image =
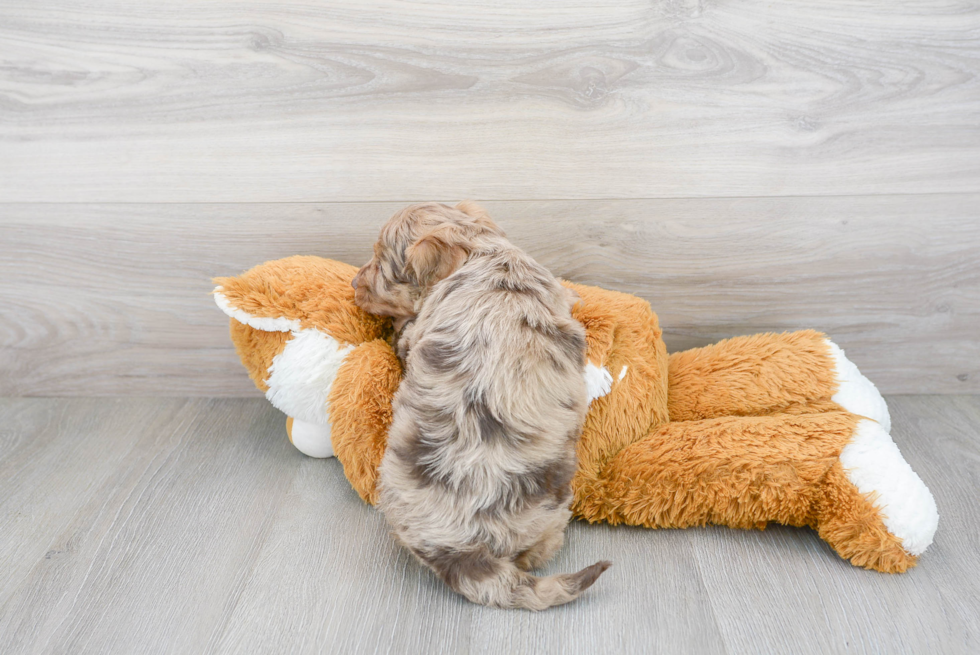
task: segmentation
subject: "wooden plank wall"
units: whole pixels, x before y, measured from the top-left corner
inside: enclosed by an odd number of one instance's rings
[[[640,294],[654,303],[671,349],[700,345],[734,334],[813,327],[827,331],[886,393],[978,393],[980,386],[980,7],[975,3],[820,0],[809,3],[657,1],[467,3],[463,2],[169,2],[163,5],[102,0],[15,4],[0,0],[0,395],[246,395],[254,392],[229,345],[225,321],[208,298],[210,276],[235,273],[266,259],[307,252],[361,264],[383,219],[409,200],[482,200],[513,238],[561,276]]]

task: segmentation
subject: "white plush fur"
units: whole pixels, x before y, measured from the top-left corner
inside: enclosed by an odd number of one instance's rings
[[[611,373],[605,366],[599,367],[591,362],[587,362],[584,372],[587,388],[587,395],[589,403],[598,398],[607,395],[611,391],[613,380]]]
[[[903,548],[912,555],[919,555],[931,544],[938,524],[938,511],[933,497],[923,482],[904,459],[896,445],[880,423],[869,420],[862,420],[858,423],[853,440],[841,451],[840,460],[848,478],[861,493],[873,495],[875,506],[880,510],[885,525],[892,534],[901,540]]]
[[[273,405],[296,420],[317,424],[329,425],[329,417],[327,401],[331,386],[346,355],[354,349],[351,345],[342,346],[337,340],[315,329],[307,329],[292,333],[293,337],[286,344],[282,352],[275,356],[269,370],[268,389],[266,396]]]
[[[886,433],[890,433],[891,422],[887,404],[873,383],[860,372],[856,365],[846,358],[844,351],[831,341],[826,341],[834,359],[836,376],[839,384],[838,391],[832,396],[832,400],[849,412],[875,420],[881,425]]]
[[[316,458],[327,458],[335,455],[332,448],[330,424],[310,423],[294,419],[291,426],[290,440],[297,449],[308,456]]]
[[[255,329],[276,332],[292,332],[292,337],[281,352],[274,358],[269,370],[267,398],[273,405],[294,419],[293,442],[301,451],[314,457],[332,457],[329,437],[329,416],[327,400],[331,386],[346,355],[354,348],[350,345],[342,346],[336,339],[315,329],[301,329],[299,320],[284,318],[256,317],[232,305],[222,293],[219,285],[214,292],[215,303],[225,314]],[[305,446],[315,452],[323,452],[322,437],[316,437],[326,429],[326,446],[331,451],[327,454],[314,454],[304,449]]]
[[[253,316],[231,305],[227,298],[221,293],[222,287],[215,287],[213,294],[216,305],[228,316],[246,325],[259,330],[273,332],[300,331],[300,323],[297,319],[260,317]]]

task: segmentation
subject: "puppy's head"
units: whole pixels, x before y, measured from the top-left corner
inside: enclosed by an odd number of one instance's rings
[[[433,285],[451,274],[465,262],[471,253],[485,245],[487,237],[504,237],[503,233],[482,209],[473,203],[464,200],[453,208],[437,202],[410,206],[394,214],[382,228],[379,240],[374,244],[374,257],[359,270],[352,283],[356,304],[369,313],[394,317],[397,328],[416,314],[419,304]]]

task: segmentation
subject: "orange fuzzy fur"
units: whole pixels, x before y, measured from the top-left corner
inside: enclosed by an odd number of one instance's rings
[[[392,399],[400,381],[402,368],[388,343],[375,339],[355,349],[346,359],[331,390],[329,400],[332,423],[331,439],[337,458],[342,462],[346,476],[363,500],[372,504],[376,504],[378,468],[385,450],[388,429],[392,419]]]
[[[712,345],[672,354],[669,363],[669,412],[672,421],[685,421],[726,416],[760,416],[788,407],[830,398],[835,390],[833,363],[823,335],[811,329],[797,332],[778,334],[761,334],[727,339]]]
[[[667,356],[657,318],[645,301],[626,294],[567,283],[582,297],[572,313],[587,329],[588,361],[607,368],[615,381],[610,394],[593,400],[578,448],[579,466],[573,482],[573,511],[578,518],[659,528],[719,524],[742,528],[763,528],[769,522],[812,527],[842,556],[861,566],[887,572],[902,572],[917,562],[886,529],[872,499],[860,493],[846,477],[838,460],[860,417],[845,412],[830,399],[835,390],[832,358],[822,334],[811,331],[741,337]],[[240,277],[216,279],[233,305],[255,316],[292,318],[356,346],[342,365],[329,397],[334,451],[354,488],[366,502],[375,503],[377,473],[391,419],[391,401],[402,371],[389,345],[390,322],[365,314],[354,305],[350,283],[356,268],[312,257],[294,257],[258,266]],[[255,384],[263,391],[270,361],[284,347],[289,334],[255,331],[232,320],[232,339]]]
[[[278,260],[274,260],[253,268],[239,276],[215,278],[214,282],[231,305],[253,316],[261,318],[284,318],[298,320],[302,328],[315,328],[330,335],[342,343],[357,344],[373,339],[389,337],[391,332],[390,320],[365,313],[354,304],[354,290],[350,285],[357,268],[343,263],[310,256],[294,256]]]

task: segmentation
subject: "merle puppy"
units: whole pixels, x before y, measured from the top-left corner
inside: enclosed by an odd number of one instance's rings
[[[561,546],[570,516],[571,480],[576,468],[576,447],[587,409],[584,329],[569,313],[576,299],[544,268],[510,242],[482,210],[469,202],[452,207],[434,203],[411,206],[395,214],[383,227],[372,258],[353,279],[356,303],[366,311],[393,317],[400,333],[398,347],[406,372],[393,402],[394,416],[379,477],[379,505],[398,539],[453,589],[474,602],[492,606],[538,610],[571,601],[587,589],[610,564],[604,560],[575,573],[536,578],[527,572],[546,563]]]

